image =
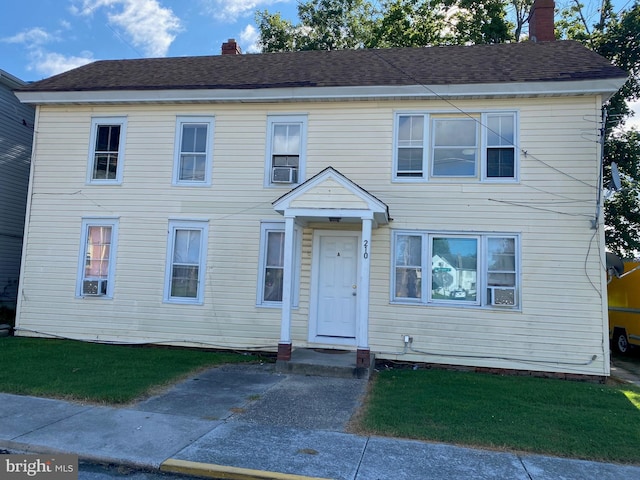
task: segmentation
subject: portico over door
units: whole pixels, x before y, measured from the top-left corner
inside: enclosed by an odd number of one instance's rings
[[[372,229],[389,222],[388,208],[385,204],[331,167],[324,170],[273,202],[274,210],[285,216],[285,255],[283,271],[283,293],[281,327],[281,336],[278,346],[278,360],[289,360],[292,348],[291,329],[291,295],[293,263],[293,254],[286,255],[293,247],[293,235],[294,225],[314,225],[314,243],[312,263],[312,283],[310,295],[309,336],[306,342],[357,346],[358,362],[366,365],[369,355],[368,330],[369,300],[369,283]],[[332,230],[323,230],[318,224],[332,224]]]

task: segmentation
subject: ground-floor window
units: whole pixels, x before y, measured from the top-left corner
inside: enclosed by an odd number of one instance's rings
[[[118,219],[95,219],[87,218],[82,221],[82,235],[76,292],[76,296],[113,298],[113,280],[115,273],[115,259]]]
[[[170,220],[169,225],[169,233],[167,249],[167,259],[165,279],[165,290],[164,299],[169,302],[176,303],[202,304],[204,300],[205,270],[206,249],[208,234],[208,223],[203,221],[188,221]]]
[[[281,306],[283,294],[283,286],[285,242],[285,222],[261,222],[260,252],[257,299],[257,304],[261,306]],[[292,304],[297,307],[298,301],[298,294],[301,242],[301,230],[294,228],[294,250],[293,254],[294,260]]]
[[[519,238],[518,234],[452,233],[444,233],[417,231],[394,231],[393,236],[393,248],[392,301],[427,304],[466,305],[519,308]]]

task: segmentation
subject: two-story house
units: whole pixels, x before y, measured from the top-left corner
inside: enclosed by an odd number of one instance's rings
[[[13,93],[14,89],[24,86],[25,82],[0,69],[0,323],[13,320],[16,303],[22,246],[33,133],[33,125],[35,112],[32,106],[21,103]]]
[[[25,87],[18,96],[38,108],[17,334],[105,341],[273,351],[285,362],[296,348],[357,350],[358,365],[367,365],[371,357],[443,364],[605,376],[609,374],[603,232],[600,189],[599,122],[602,104],[624,83],[627,74],[574,41],[541,41],[515,44],[285,53],[99,61]],[[233,40],[223,50],[237,53]]]

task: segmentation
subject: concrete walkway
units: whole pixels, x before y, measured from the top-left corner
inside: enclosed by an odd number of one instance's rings
[[[358,480],[433,480],[459,478],[521,480],[617,480],[623,478],[640,478],[640,467],[466,448],[434,443],[357,435],[345,433],[350,417],[361,403],[367,384],[366,380],[276,374],[272,365],[236,365],[210,370],[177,385],[159,396],[122,408],[117,408],[22,396],[0,394],[0,449],[16,452],[78,454],[81,459],[219,478],[254,479],[285,479],[323,478]]]

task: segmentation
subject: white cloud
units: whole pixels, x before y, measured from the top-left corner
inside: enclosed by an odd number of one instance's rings
[[[181,28],[181,22],[171,9],[162,7],[157,0],[84,0],[80,6],[74,6],[72,11],[83,16],[91,16],[99,9],[104,8],[108,9],[107,16],[109,24],[123,30],[127,39],[136,48],[140,48],[146,56],[166,56],[169,48]]]
[[[260,47],[258,43],[259,38],[259,34],[256,28],[252,25],[248,24],[242,31],[240,35],[240,39],[243,45],[249,45],[244,49],[248,53],[258,53],[261,51]]]
[[[29,62],[27,69],[38,73],[44,76],[50,76],[84,65],[95,60],[90,52],[82,52],[80,56],[69,56],[54,52],[48,51],[45,47],[46,44],[59,41],[59,37],[39,27],[35,27],[18,33],[14,36],[0,39],[4,43],[23,44],[28,53]]]
[[[35,27],[28,30],[23,31],[11,37],[2,38],[1,41],[8,43],[24,44],[27,48],[31,48],[42,45],[57,40],[57,37],[50,33],[39,27]]]
[[[95,61],[91,52],[83,52],[78,56],[66,56],[60,53],[50,52],[38,51],[33,53],[30,69],[46,76],[55,75],[81,66]]]
[[[218,20],[234,22],[243,17],[252,16],[256,10],[265,8],[276,3],[285,2],[290,0],[201,0],[207,12]]]

